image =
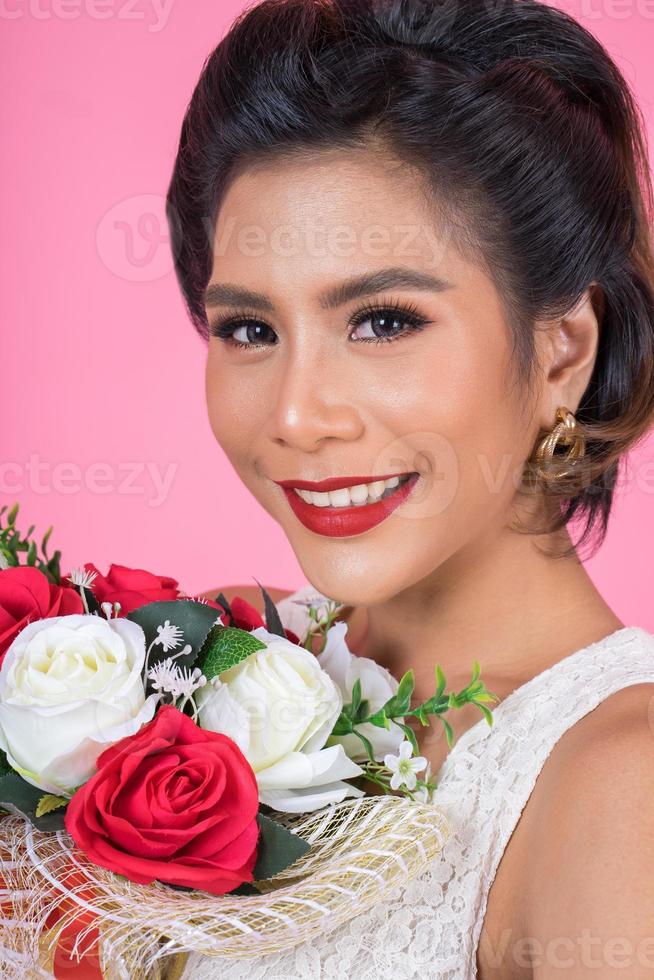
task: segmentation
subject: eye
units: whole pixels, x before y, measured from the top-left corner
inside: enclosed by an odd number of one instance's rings
[[[252,316],[242,314],[235,317],[226,317],[213,322],[210,329],[211,335],[219,338],[232,346],[247,349],[253,349],[268,346],[265,339],[276,336],[271,327]],[[270,346],[274,346],[277,340],[273,340]]]
[[[358,312],[350,321],[356,328],[351,337],[359,331],[357,342],[366,343],[391,342],[423,328],[429,321],[419,313],[416,307],[410,304],[406,305],[398,303],[394,305],[380,305],[370,306]],[[367,336],[361,336],[361,332],[365,333],[369,332]]]

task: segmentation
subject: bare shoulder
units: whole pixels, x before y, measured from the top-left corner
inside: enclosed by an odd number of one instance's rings
[[[619,970],[633,980],[652,976],[654,971],[654,793],[654,682],[633,684],[609,696],[563,735],[544,764],[524,815],[522,854],[526,856],[523,883],[523,918],[525,934],[535,943],[533,977],[542,980],[560,976],[560,959],[564,957],[575,979],[590,976],[603,980]],[[557,953],[547,958],[554,942]]]
[[[230,601],[237,596],[241,597],[261,612],[263,612],[262,594],[258,586],[242,585],[236,585],[225,587],[218,587],[204,591],[200,595],[205,598],[214,600],[221,591],[226,599]],[[268,586],[264,586],[275,604],[287,596],[292,594],[293,590],[286,590]]]

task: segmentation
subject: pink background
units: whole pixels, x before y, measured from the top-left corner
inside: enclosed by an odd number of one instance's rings
[[[2,265],[4,272],[0,415],[0,502],[21,501],[21,526],[35,523],[40,533],[54,523],[53,543],[63,550],[65,570],[90,559],[103,570],[112,561],[175,576],[189,592],[242,583],[297,588],[306,581],[283,533],[243,487],[213,439],[205,415],[203,381],[204,346],[187,319],[172,268],[163,208],[183,113],[204,60],[244,4],[240,2],[119,0],[12,0],[0,10],[2,104],[0,121],[5,147],[0,195]],[[616,496],[615,509],[605,546],[587,568],[622,621],[654,630],[651,560],[653,543],[654,443],[652,437],[631,455]],[[561,5],[591,29],[610,51],[634,88],[650,130],[653,121],[651,49],[654,38],[654,0],[577,0]],[[151,474],[172,482],[158,491]]]

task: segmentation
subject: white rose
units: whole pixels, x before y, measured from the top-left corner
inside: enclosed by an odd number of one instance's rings
[[[137,731],[153,717],[160,695],[154,694],[146,699],[141,675],[145,657],[145,636],[139,624],[122,618],[109,621],[94,615],[75,614],[36,621],[27,625],[15,638],[6,653],[0,669],[0,747],[6,752],[9,763],[32,785],[57,795],[69,795],[93,774],[97,757],[109,745]]]
[[[236,665],[222,673],[219,680],[200,689],[196,695],[201,727],[226,734],[236,741],[256,773],[260,801],[278,810],[289,812],[308,812],[350,796],[361,796],[362,791],[343,781],[361,774],[362,769],[349,759],[340,745],[324,746],[341,711],[342,700],[337,686],[320,667],[314,655],[287,640],[259,627],[251,633],[266,644],[266,648],[256,651]]]
[[[356,680],[360,680],[362,700],[368,700],[370,714],[380,709],[397,691],[399,683],[387,670],[371,659],[352,655],[344,639],[348,628],[346,623],[336,621],[328,631],[324,650],[316,658],[323,670],[327,672],[339,689],[344,703],[349,703]],[[392,723],[389,730],[366,723],[356,727],[372,744],[375,759],[380,762],[386,754],[397,752],[406,735],[400,727]],[[364,762],[368,757],[364,745],[355,734],[333,737],[330,742],[342,745],[349,758]]]

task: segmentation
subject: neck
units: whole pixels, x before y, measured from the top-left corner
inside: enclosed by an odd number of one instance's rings
[[[469,682],[473,660],[479,660],[482,679],[490,690],[502,697],[563,657],[623,626],[603,600],[576,554],[564,560],[540,553],[543,545],[568,546],[571,540],[565,529],[555,537],[532,536],[504,530],[457,553],[425,579],[380,604],[358,608],[351,622],[351,645],[357,654],[375,659],[397,677],[412,666],[416,676],[415,697],[423,700],[435,690],[434,667],[439,663],[447,680],[447,690],[459,690]]]

